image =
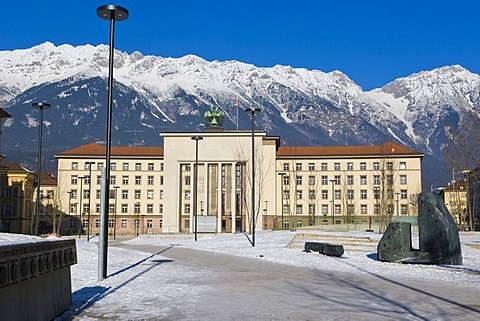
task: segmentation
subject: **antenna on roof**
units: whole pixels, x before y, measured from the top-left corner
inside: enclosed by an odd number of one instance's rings
[[[143,133],[146,131],[142,130],[126,130],[123,132],[128,133],[133,133],[134,135],[134,141],[133,146],[138,146],[137,133]]]

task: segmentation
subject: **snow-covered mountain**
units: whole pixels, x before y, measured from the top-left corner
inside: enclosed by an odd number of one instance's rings
[[[448,138],[443,130],[445,126],[457,127],[467,112],[479,113],[479,97],[480,77],[459,66],[451,66],[423,72],[393,81],[382,88],[366,92],[340,71],[324,72],[276,65],[270,68],[260,68],[236,61],[209,62],[193,55],[176,58],[167,58],[115,51],[115,88],[114,93],[113,144],[161,144],[158,133],[162,131],[201,131],[203,127],[203,113],[215,104],[226,113],[224,127],[228,129],[250,129],[249,116],[237,109],[237,98],[241,109],[252,106],[261,108],[262,112],[258,118],[258,127],[265,129],[269,134],[281,136],[283,144],[376,144],[389,140],[396,141],[430,155],[433,162],[441,162],[442,156],[441,148]],[[0,105],[14,116],[5,122],[3,152],[9,159],[34,164],[36,152],[38,112],[31,107],[32,102],[45,100],[53,105],[44,115],[47,126],[44,136],[46,158],[57,152],[92,141],[105,140],[108,62],[108,46],[56,46],[48,42],[28,49],[0,52]]]

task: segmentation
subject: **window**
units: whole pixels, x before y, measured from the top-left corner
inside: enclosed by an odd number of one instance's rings
[[[76,185],[78,182],[78,176],[76,175],[72,175],[71,178],[71,183],[72,185]]]
[[[289,185],[289,176],[285,175],[283,175],[283,185]]]
[[[72,164],[71,169],[74,170],[78,170],[78,162],[72,162]]]
[[[154,183],[154,177],[152,176],[148,176],[148,180],[147,184],[149,185],[153,185]]]
[[[347,207],[347,214],[354,214],[354,205],[350,204],[348,204]]]
[[[290,194],[289,190],[284,190],[283,193],[283,199],[288,199],[290,198]]]
[[[309,163],[309,165],[308,163],[309,171],[315,171],[315,164],[313,163]]]
[[[407,199],[407,190],[401,190],[400,194],[400,198],[403,199]]]
[[[129,163],[123,163],[123,167],[122,165],[123,171],[128,171],[129,169]]]
[[[127,219],[122,219],[121,222],[121,228],[127,228]]]
[[[309,176],[309,185],[315,185],[315,176]]]
[[[338,176],[334,176],[334,184],[336,185],[340,185],[341,182],[339,174]]]
[[[296,214],[302,214],[303,212],[303,206],[301,205],[296,205]]]
[[[328,199],[328,191],[326,190],[322,190],[322,199]]]
[[[373,169],[375,170],[379,170],[380,169],[380,165],[379,162],[374,162],[373,165]]]
[[[147,190],[147,199],[154,199],[154,191],[152,190]]]
[[[150,219],[148,219],[147,222],[147,226],[145,227],[149,228],[153,228],[153,221]]]
[[[408,206],[404,204],[402,204],[401,207],[401,214],[403,215],[407,215],[408,213]]]
[[[128,199],[128,190],[122,190],[122,199]]]
[[[124,185],[128,185],[129,183],[129,176],[122,176],[122,184]]]
[[[326,204],[322,204],[322,213],[323,215],[327,215],[328,213],[328,205]]]
[[[374,214],[379,215],[380,213],[380,206],[379,204],[375,204],[374,207]]]
[[[114,226],[114,219],[109,219],[108,223],[108,227],[111,228],[115,227]]]
[[[69,222],[69,228],[75,228],[76,226],[76,220],[74,219],[70,219]]]
[[[71,190],[71,197],[72,199],[76,199],[77,197],[77,190]]]
[[[367,214],[367,205],[363,204],[361,206],[361,214]]]
[[[134,212],[136,213],[140,213],[141,208],[139,203],[136,203],[134,207]]]
[[[104,166],[103,162],[99,162],[98,164],[97,162],[97,170],[102,170]]]
[[[301,171],[302,169],[302,164],[300,163],[296,163],[296,171]]]
[[[347,199],[354,199],[354,191],[352,190],[347,190]]]
[[[394,175],[387,175],[387,184],[392,185],[394,181],[393,176]]]
[[[110,183],[111,185],[115,185],[116,183],[116,176],[111,176],[110,179]]]
[[[353,185],[354,183],[354,179],[353,175],[348,175],[347,178],[347,185]]]
[[[360,198],[363,199],[367,199],[367,190],[361,190],[360,193]]]
[[[405,170],[407,169],[406,162],[400,162],[399,167],[400,170]]]
[[[387,189],[387,199],[393,199],[393,190],[389,189],[388,191]]]
[[[96,213],[100,213],[100,204],[95,204],[95,211]]]
[[[335,212],[335,214],[341,214],[341,205],[339,204],[335,204],[334,210]]]
[[[185,172],[186,171],[190,171],[191,169],[191,165],[189,164],[185,164],[184,167]]]
[[[71,204],[70,207],[70,212],[73,213],[77,213],[77,205],[75,204]]]
[[[314,215],[315,213],[315,206],[314,204],[310,204],[309,207],[309,214]]]
[[[303,221],[301,220],[296,220],[296,227],[302,227],[303,225]]]
[[[135,185],[141,185],[141,176],[135,176]]]
[[[163,190],[160,190],[159,197],[161,199],[163,199]]]
[[[283,170],[285,171],[289,171],[289,163],[283,163]]]
[[[303,194],[302,191],[303,190],[297,190],[296,194],[296,198],[298,199],[302,199]]]
[[[387,162],[386,165],[387,170],[392,170],[393,168],[393,163],[391,162]]]
[[[321,166],[322,171],[327,171],[328,169],[328,167],[327,163],[322,163]]]
[[[373,178],[373,184],[375,185],[379,185],[380,183],[380,176],[378,175],[374,175]]]
[[[289,214],[289,206],[288,204],[284,204],[283,207],[283,213],[285,214]]]
[[[147,204],[147,213],[153,213],[153,204]]]
[[[184,195],[186,196],[184,198],[187,200],[189,200],[191,195],[190,192],[190,190],[186,190]]]
[[[162,214],[163,212],[163,204],[159,204],[159,213]]]
[[[90,190],[84,190],[83,193],[83,198],[85,199],[89,199],[90,195]]]
[[[139,190],[135,190],[134,194],[134,198],[136,199],[140,199],[141,197],[141,191]]]
[[[160,176],[160,185],[163,185],[164,183],[164,177],[162,176]]]
[[[116,163],[111,163],[110,166],[111,171],[115,171],[116,169]]]
[[[290,220],[286,219],[285,221],[284,219],[284,227],[282,228],[286,229],[290,229]]]
[[[121,213],[128,213],[128,204],[122,204],[121,207]]]
[[[366,163],[365,162],[361,162],[360,165],[360,170],[366,170]]]
[[[186,213],[186,214],[190,213],[190,204],[185,204],[184,209],[184,213]]]
[[[315,200],[315,190],[309,190],[309,199],[311,200]]]
[[[296,178],[296,184],[298,185],[302,185],[302,177],[301,175],[297,175]]]
[[[400,184],[407,184],[407,175],[400,175]]]
[[[185,185],[190,185],[191,181],[190,176],[185,176]]]
[[[87,185],[91,184],[90,183],[90,176],[85,176],[84,179],[84,183]]]
[[[380,190],[377,188],[375,188],[374,191],[374,197],[375,199],[379,199],[380,197]]]
[[[160,171],[164,171],[164,163],[160,163]]]
[[[141,171],[142,169],[142,164],[140,163],[135,163],[135,170],[137,171]]]
[[[367,177],[365,176],[360,176],[360,184],[362,185],[366,185],[367,183]]]
[[[349,171],[353,170],[353,164],[354,163],[351,162],[347,163],[347,170],[351,170]]]
[[[340,190],[336,190],[334,191],[335,199],[341,199],[341,192]]]
[[[109,204],[109,213],[114,213],[115,211],[115,204]]]
[[[328,185],[328,176],[321,176],[321,184],[324,185]]]
[[[101,176],[99,175],[97,175],[97,185],[101,185]]]
[[[338,170],[337,171],[341,169],[340,164],[341,163],[334,163],[334,170]]]
[[[154,163],[148,163],[148,169],[149,171],[153,171],[154,169]]]
[[[96,194],[95,198],[97,199],[101,199],[101,190],[96,190]]]

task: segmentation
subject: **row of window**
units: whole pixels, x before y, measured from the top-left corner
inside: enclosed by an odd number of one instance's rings
[[[151,219],[147,219],[145,223],[144,223],[146,228],[153,228],[153,220]],[[128,220],[126,219],[121,219],[120,224],[121,228],[127,228],[128,226]],[[69,221],[69,228],[76,228],[77,222],[74,218]],[[115,220],[113,219],[109,219],[108,222],[108,227],[112,229],[115,225]],[[136,218],[133,222],[133,226],[136,228],[140,227],[140,220]],[[88,221],[89,220],[86,219],[82,220],[82,227],[84,228],[88,228]],[[96,219],[95,222],[95,227],[98,228],[100,227],[100,219]],[[159,228],[163,228],[163,221],[161,218],[159,221]]]
[[[407,190],[400,190],[400,192],[395,193],[390,189],[386,191],[386,199],[394,199],[394,193],[398,198],[403,199],[407,199],[407,194],[408,196]],[[345,197],[348,199],[355,199],[354,194],[355,196],[354,190],[346,190]],[[308,199],[312,200],[316,199],[316,190],[308,190]],[[321,190],[321,199],[329,199],[329,190]],[[342,190],[334,190],[334,199],[342,199]],[[368,190],[360,190],[360,199],[368,199]],[[290,190],[283,190],[283,199],[287,200],[290,199]],[[373,194],[375,200],[380,198],[380,189],[374,189]],[[297,199],[303,199],[303,190],[297,190],[295,193]]]
[[[71,175],[71,183],[72,185],[76,185],[78,184],[78,180],[83,180],[83,183],[87,185],[90,184],[90,176],[85,176]],[[124,185],[128,185],[130,182],[130,176],[124,174],[121,178],[121,184]],[[138,175],[134,176],[134,181],[135,185],[141,185],[142,183],[142,176]],[[110,179],[110,184],[113,185],[117,184],[117,176],[111,174]],[[150,185],[154,185],[154,176],[147,176],[147,184]],[[159,176],[159,185],[163,185],[164,183],[164,178],[163,176]],[[97,184],[100,185],[101,183],[101,176],[97,176]]]
[[[120,213],[127,214],[129,213],[129,204],[120,204]],[[150,214],[154,214],[154,204],[146,204],[146,213]],[[143,213],[140,204],[134,204],[134,209],[133,213],[139,213],[137,214]],[[77,213],[77,204],[70,204],[70,213],[73,214]],[[109,204],[109,213],[113,214],[116,213],[116,209],[115,204]],[[82,205],[83,209],[83,213],[89,213],[90,207],[88,203]],[[97,214],[101,212],[100,204],[95,204],[95,211]],[[163,204],[159,204],[159,214],[163,214]]]
[[[104,166],[104,162],[85,162],[84,165],[84,170],[89,170],[92,168],[93,171],[92,165],[97,164],[96,169],[98,170],[102,170]],[[130,169],[130,163],[126,162],[122,163],[122,170],[125,171],[129,171]],[[146,170],[150,171],[154,171],[156,166],[155,167],[155,163],[148,163],[146,169]],[[135,163],[134,168],[135,171],[141,171],[142,169],[142,163]],[[71,167],[72,170],[78,170],[79,168],[79,163],[77,162],[72,162]],[[110,166],[110,170],[114,171],[117,170],[117,163],[111,161]],[[160,162],[157,166],[158,170],[163,171],[164,169],[164,164]]]
[[[332,180],[326,175],[321,175],[321,185],[328,185],[329,182],[335,185],[340,185],[342,180],[340,175],[335,175]],[[379,185],[382,183],[382,179],[381,175],[372,175],[372,181],[373,185]],[[384,182],[389,185],[394,185],[394,175],[385,175]],[[295,185],[303,185],[303,175],[295,175]],[[354,185],[354,175],[346,175],[346,185]],[[368,180],[367,175],[360,175],[359,177],[361,185],[368,185]],[[283,177],[282,184],[285,185],[290,185],[290,176],[283,174],[282,177]],[[310,175],[308,178],[308,185],[315,185],[316,181],[316,176]],[[407,175],[399,175],[399,183],[403,185],[407,183]]]
[[[120,198],[123,199],[128,199],[129,197],[129,190],[122,190],[121,193]],[[142,195],[142,190],[134,190],[134,199],[141,199]],[[154,190],[147,190],[146,193],[147,199],[154,199],[154,194],[155,194]],[[83,199],[89,199],[90,197],[90,190],[86,189],[84,189],[83,191],[82,189],[83,195]],[[70,198],[72,199],[76,199],[78,194],[76,189],[72,189],[69,193],[70,193]],[[110,193],[109,198],[111,199],[115,199],[116,197],[115,192],[116,194],[116,190],[111,190]],[[101,199],[101,190],[96,190],[96,194],[95,198],[97,199]],[[158,197],[159,199],[163,199],[163,190],[159,190],[158,193]]]
[[[372,170],[394,170],[394,162],[384,162],[383,167],[381,162],[373,162]],[[341,162],[335,162],[332,169],[337,171],[342,170]],[[359,162],[359,170],[367,170],[367,162]],[[303,163],[295,163],[295,171],[303,171]],[[354,162],[347,162],[346,166],[346,170],[354,170]],[[406,170],[407,166],[406,162],[401,161],[398,167],[401,170]],[[291,163],[283,163],[283,171],[290,171]],[[308,171],[315,171],[316,169],[315,163],[308,163]],[[324,162],[325,163],[321,163],[321,170],[325,171],[329,170],[328,163]]]
[[[331,214],[331,210],[329,211],[329,204],[321,204],[321,213],[316,213],[316,208],[315,204],[309,204],[308,207],[308,214],[313,215],[319,214],[323,215],[327,215]],[[408,204],[401,204],[399,207],[400,215],[408,215]],[[347,208],[346,213],[348,215],[355,215],[355,205],[349,204],[345,207]],[[360,214],[368,215],[368,204],[360,204]],[[295,214],[304,214],[304,206],[300,204],[295,206]],[[334,214],[342,214],[342,204],[334,204]],[[290,214],[290,204],[283,204],[283,214]],[[373,207],[373,214],[378,215],[380,214],[380,205],[376,204]],[[386,209],[387,213],[392,214],[394,213],[394,205],[389,205]]]

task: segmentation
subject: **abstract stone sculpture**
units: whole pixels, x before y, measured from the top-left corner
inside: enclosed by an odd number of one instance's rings
[[[411,234],[411,223],[397,222],[390,223],[378,245],[377,252],[379,261],[393,262],[427,264],[440,264],[463,265],[458,229],[456,224],[440,196],[434,193],[429,192],[419,194],[418,201],[419,210],[418,217],[419,239],[419,250],[412,249]]]

